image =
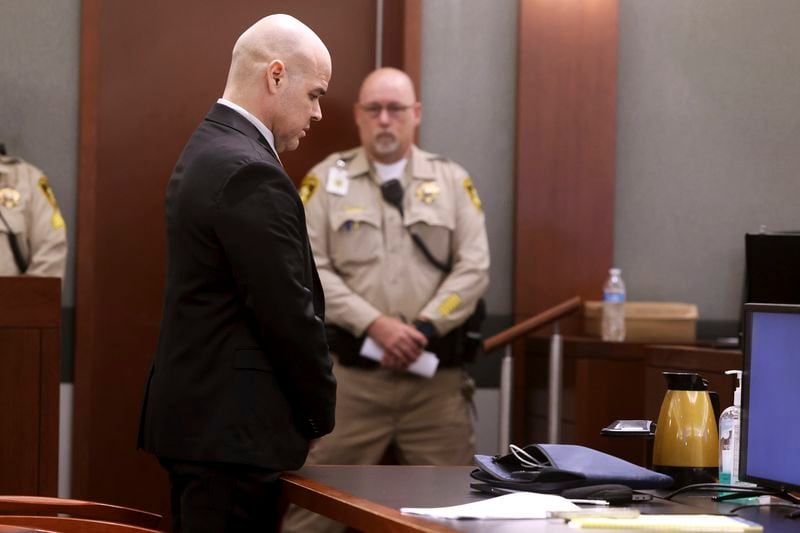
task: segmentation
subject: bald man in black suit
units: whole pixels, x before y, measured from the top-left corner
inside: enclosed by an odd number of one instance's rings
[[[324,330],[324,298],[307,237],[303,205],[277,154],[297,147],[312,121],[321,120],[319,98],[326,92],[331,73],[330,55],[321,40],[301,22],[284,14],[262,19],[242,34],[235,45],[226,90],[188,141],[169,181],[166,200],[167,276],[160,336],[143,406],[138,446],[156,455],[170,474],[174,531],[272,531],[277,525],[277,477],[281,471],[301,467],[312,442],[332,430],[334,423],[335,385]]]

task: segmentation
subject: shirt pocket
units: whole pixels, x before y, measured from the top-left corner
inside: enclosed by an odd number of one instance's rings
[[[0,233],[6,234],[9,233],[9,226],[13,234],[22,235],[25,233],[25,221],[23,211],[18,208],[9,209],[5,207],[0,207],[0,211],[5,219],[6,223],[0,222]],[[6,225],[7,222],[8,228]]]
[[[419,236],[434,258],[443,263],[447,263],[451,256],[454,222],[441,207],[437,210],[429,206],[417,206],[405,216],[405,224],[409,231]]]
[[[383,252],[380,213],[373,209],[344,209],[331,212],[330,216],[331,234],[329,245],[329,253],[336,268],[345,270],[349,267],[357,266],[377,261],[381,257]]]

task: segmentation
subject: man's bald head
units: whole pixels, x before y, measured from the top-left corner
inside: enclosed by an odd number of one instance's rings
[[[415,91],[413,82],[409,76],[401,70],[391,67],[384,67],[373,71],[363,80],[359,93],[359,101],[363,102],[371,97],[374,92],[379,91],[383,93],[388,90],[392,90],[396,97],[412,102],[416,101]]]
[[[295,18],[288,15],[277,14],[263,18],[251,26],[239,37],[234,46],[226,90],[238,87],[246,83],[273,60],[326,61],[330,64],[330,55],[320,38],[307,26]]]
[[[274,133],[278,152],[294,149],[312,121],[322,119],[318,99],[325,92],[331,75],[331,60],[329,52],[319,37],[303,23],[288,15],[278,14],[263,18],[246,30],[234,45],[231,64],[223,97],[241,106],[262,121]]]
[[[405,72],[394,68],[381,68],[370,73],[363,81],[359,93],[359,99],[355,106],[355,117],[362,144],[372,160],[384,163],[392,163],[406,157],[413,142],[415,131],[421,120],[421,104],[417,102],[413,82]]]

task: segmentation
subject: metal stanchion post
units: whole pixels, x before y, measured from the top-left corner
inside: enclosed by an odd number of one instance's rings
[[[562,377],[562,357],[563,339],[559,332],[559,326],[556,322],[553,335],[551,339],[549,358],[549,384],[548,407],[548,441],[551,443],[558,443],[560,439],[561,405]]]
[[[499,425],[499,436],[498,441],[500,454],[507,453],[510,442],[511,408],[512,375],[513,369],[512,349],[510,344],[504,348],[504,356],[502,360],[500,380]]]

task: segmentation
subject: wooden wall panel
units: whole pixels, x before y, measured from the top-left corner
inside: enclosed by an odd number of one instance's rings
[[[613,256],[617,38],[617,0],[570,1],[556,0],[520,0],[519,23],[519,50],[515,215],[514,312],[518,319],[530,316],[575,295],[597,299]]]
[[[309,168],[331,152],[354,146],[359,142],[351,111],[361,79],[374,67],[376,3],[372,0],[250,0],[226,1],[84,0],[82,6],[80,152],[77,276],[75,398],[73,494],[77,497],[145,508],[160,512],[166,512],[166,478],[152,457],[136,451],[136,433],[145,376],[154,351],[160,319],[164,268],[164,190],[173,166],[187,138],[223,90],[233,44],[240,33],[259,18],[277,11],[297,16],[315,30],[327,44],[332,55],[333,71],[329,92],[322,100],[323,121],[314,125],[298,151],[281,156],[288,172],[297,183]],[[405,46],[403,33],[394,32],[395,38],[384,46],[393,55]]]
[[[0,445],[0,464],[2,468],[0,475],[0,494],[38,494],[39,419],[34,414],[40,410],[40,391],[38,385],[40,366],[38,351],[37,338],[34,330],[18,328],[1,328],[0,333],[0,360],[3,370],[0,374],[0,386],[3,412],[0,418],[0,432],[3,436],[3,441]]]
[[[648,361],[645,377],[645,386],[647,393],[645,400],[645,415],[648,419],[657,420],[667,387],[663,372],[692,372],[697,373],[707,380],[709,390],[717,392],[720,400],[720,412],[733,404],[733,396],[737,381],[735,377],[725,374],[726,370],[743,369],[743,354],[739,351],[681,346],[654,346],[647,349]]]
[[[421,0],[385,0],[383,18],[383,49],[381,66],[402,68],[409,75],[414,82],[417,95],[419,98],[420,89],[421,57],[421,23],[422,11]]]

